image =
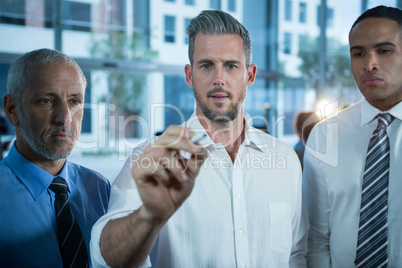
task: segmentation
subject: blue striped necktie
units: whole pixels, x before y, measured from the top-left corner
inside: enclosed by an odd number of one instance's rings
[[[389,155],[390,153],[389,142],[386,130],[393,119],[392,115],[385,113],[377,114],[378,122],[378,126],[374,131],[370,140],[367,153],[362,188],[362,193],[359,225],[357,249],[355,263],[357,267],[388,267],[388,230],[387,226],[388,198],[388,193]]]
[[[72,267],[83,268],[88,267],[88,256],[85,243],[81,231],[73,214],[71,211],[68,196],[68,189],[66,181],[60,177],[56,177],[48,188],[55,193],[55,208],[59,233],[59,245],[63,261],[63,268]]]

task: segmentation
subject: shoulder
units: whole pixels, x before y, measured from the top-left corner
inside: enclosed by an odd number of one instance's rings
[[[4,179],[3,178],[11,176],[15,177],[16,176],[14,172],[7,162],[8,161],[8,157],[5,157],[4,159],[0,161],[0,178]]]
[[[359,128],[360,124],[361,114],[361,106],[362,102],[360,101],[353,104],[347,108],[339,111],[318,123],[313,129],[308,139],[312,139],[321,137],[325,137],[333,135],[338,135],[347,132],[353,131],[358,128]]]
[[[10,182],[10,178],[16,178],[16,176],[12,169],[9,167],[6,161],[6,158],[4,158],[4,159],[0,161],[0,177],[2,180],[2,186],[4,187],[0,187],[0,192],[2,189],[6,190],[4,186],[5,185],[6,185]]]
[[[251,127],[248,132],[251,142],[255,143],[260,150],[267,154],[275,154],[279,157],[284,157],[289,160],[299,163],[298,158],[294,150],[291,146],[280,140],[260,130]]]
[[[78,180],[86,184],[88,183],[92,184],[92,185],[96,183],[99,187],[106,187],[109,192],[110,188],[110,181],[98,172],[88,168],[69,161],[68,162],[68,168],[69,176],[70,178],[78,183]]]
[[[250,138],[250,140],[258,145],[263,145],[263,147],[274,149],[287,150],[293,150],[289,145],[277,138],[265,132],[255,128],[251,127],[250,127],[248,131],[248,134]]]

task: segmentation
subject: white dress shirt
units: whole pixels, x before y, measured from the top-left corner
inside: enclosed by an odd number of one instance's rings
[[[375,117],[380,111],[369,104],[366,100],[362,100],[331,118],[317,125],[310,134],[306,149],[303,178],[303,189],[310,221],[308,263],[309,267],[325,268],[329,267],[344,268],[355,267],[354,262],[356,254],[363,174],[369,140],[378,123]],[[395,117],[387,130],[390,146],[390,161],[388,203],[388,235],[389,267],[402,267],[402,160],[402,102],[387,111]]]
[[[302,209],[301,171],[298,158],[291,148],[263,132],[249,126],[243,143],[240,147],[234,164],[222,144],[214,144],[209,137],[200,142],[208,151],[209,156],[202,166],[191,195],[168,221],[161,231],[153,249],[144,267],[159,267],[275,267],[306,267],[306,263],[308,220],[306,211]],[[91,251],[95,267],[106,267],[99,250],[99,240],[102,229],[109,220],[125,216],[137,209],[142,205],[135,183],[131,176],[130,167],[145,146],[135,149],[113,184],[108,214],[98,221],[92,231]],[[195,115],[185,124],[196,132],[206,133]]]

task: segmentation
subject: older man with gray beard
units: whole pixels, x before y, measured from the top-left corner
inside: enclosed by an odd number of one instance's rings
[[[88,247],[92,225],[106,212],[109,200],[110,184],[103,176],[91,170],[70,162],[66,159],[71,153],[80,135],[82,121],[86,80],[80,68],[74,60],[60,52],[48,49],[39,49],[22,55],[11,65],[8,75],[8,94],[4,96],[3,103],[8,120],[15,127],[16,139],[8,155],[0,164],[0,176],[1,180],[0,195],[2,200],[0,204],[1,225],[0,234],[0,263],[2,267],[90,267]]]

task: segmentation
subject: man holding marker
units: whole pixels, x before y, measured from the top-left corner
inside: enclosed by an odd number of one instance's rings
[[[301,171],[297,156],[292,149],[269,135],[252,127],[244,118],[244,102],[248,87],[254,83],[257,66],[251,63],[251,42],[247,30],[229,14],[219,11],[204,11],[192,20],[187,30],[189,37],[189,57],[191,65],[185,65],[186,83],[193,88],[197,110],[183,126],[169,126],[160,139],[136,148],[114,182],[108,214],[97,222],[92,231],[91,249],[93,260],[97,267],[114,266],[151,267],[306,267],[305,261],[308,221],[302,209],[301,182]],[[276,157],[275,165],[265,165],[270,157]]]

